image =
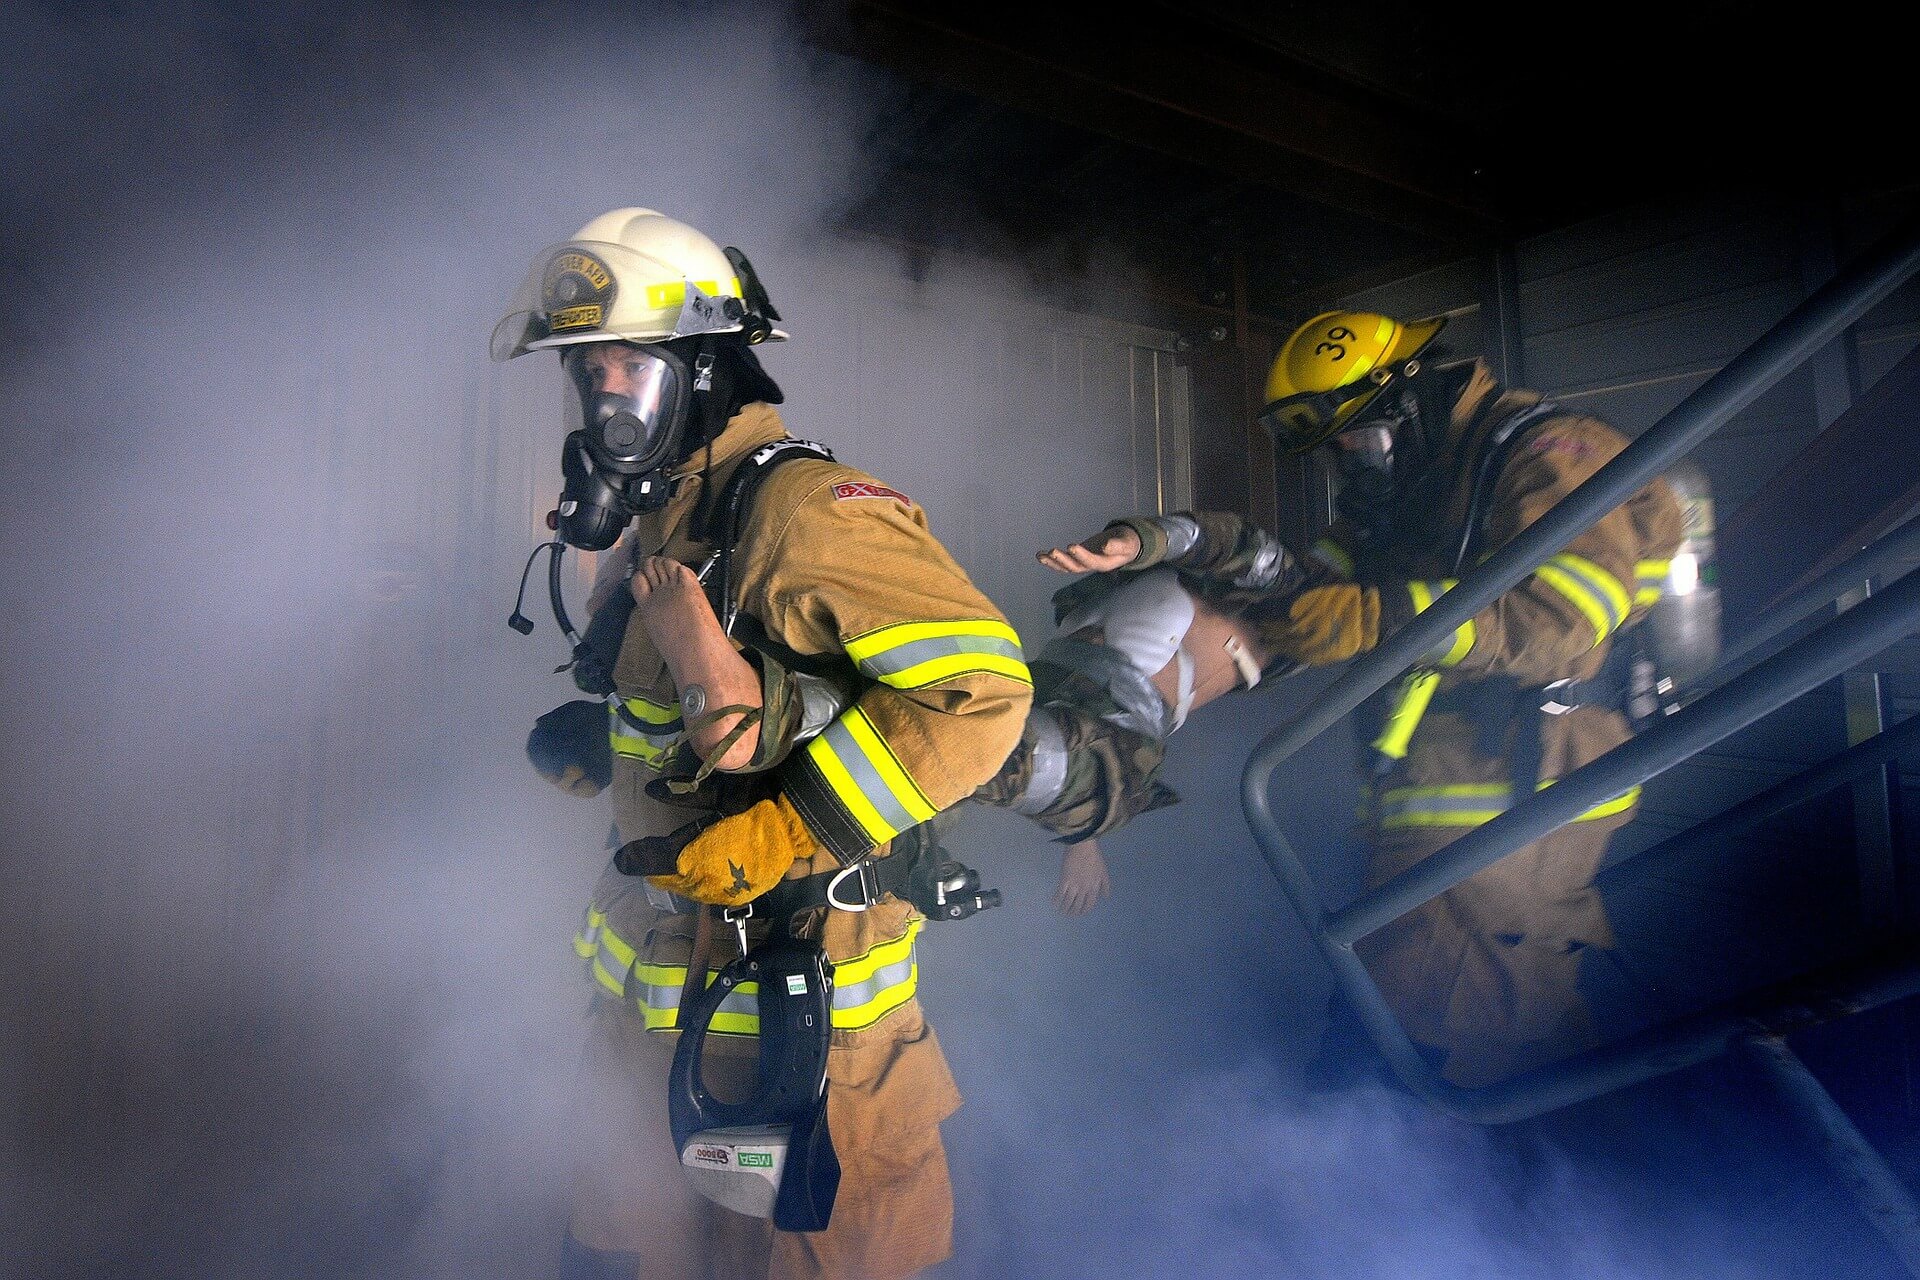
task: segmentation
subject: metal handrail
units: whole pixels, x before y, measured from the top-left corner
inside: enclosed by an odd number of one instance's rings
[[[1353,943],[1521,848],[1748,726],[1779,707],[1839,675],[1920,628],[1920,575],[1910,575],[1725,685],[1529,797],[1515,797],[1513,806],[1326,918],[1324,929],[1338,942]]]
[[[1913,217],[1809,297],[1580,486],[1402,628],[1350,666],[1292,721],[1265,737],[1247,764],[1242,793],[1267,784],[1276,767],[1454,634],[1455,630],[1668,468],[1920,270],[1920,217]]]
[[[1282,831],[1272,806],[1272,777],[1283,762],[1452,635],[1457,628],[1618,506],[1920,270],[1920,216],[1915,216],[1818,290],[1583,484],[1408,624],[1346,670],[1294,719],[1263,738],[1242,774],[1242,806],[1263,858],[1391,1068],[1418,1096],[1459,1117],[1489,1124],[1527,1118],[1724,1053],[1744,1024],[1697,1018],[1484,1089],[1464,1089],[1441,1079],[1411,1042],[1353,948],[1352,941],[1610,797],[1619,794],[1885,646],[1920,619],[1920,576],[1905,580],[1687,708],[1649,733],[1576,771],[1336,914],[1329,913],[1311,876]],[[1911,994],[1920,984],[1908,970],[1898,994]],[[1804,590],[1791,603],[1805,607]]]

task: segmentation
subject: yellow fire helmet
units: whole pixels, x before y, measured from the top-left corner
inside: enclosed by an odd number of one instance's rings
[[[615,209],[592,220],[570,239],[540,252],[492,337],[492,357],[504,361],[532,351],[578,344],[621,340],[645,344],[708,333],[743,333],[749,342],[788,337],[769,322],[778,319],[745,258],[736,250],[724,250],[697,229],[648,208]]]
[[[1306,322],[1287,339],[1271,366],[1265,389],[1265,405],[1259,417],[1276,441],[1296,454],[1310,451],[1340,431],[1382,388],[1418,370],[1418,357],[1444,325],[1444,317],[1404,323],[1378,313],[1331,310]]]

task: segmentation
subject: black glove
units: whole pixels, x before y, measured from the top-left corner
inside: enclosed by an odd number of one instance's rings
[[[539,717],[527,740],[527,756],[541,775],[571,794],[593,797],[610,785],[612,778],[612,759],[606,703],[578,699],[562,705]]]

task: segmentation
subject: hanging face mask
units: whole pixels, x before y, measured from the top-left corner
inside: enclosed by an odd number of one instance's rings
[[[577,345],[564,349],[562,359],[567,375],[567,420],[575,425],[563,444],[563,483],[557,530],[565,543],[592,552],[610,547],[636,514],[661,508],[671,494],[667,468],[677,461],[693,407],[695,393],[712,389],[714,355],[704,344],[690,364],[668,346],[611,342]]]

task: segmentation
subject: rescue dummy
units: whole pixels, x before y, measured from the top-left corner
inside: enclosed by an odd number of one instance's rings
[[[1282,667],[1260,635],[1262,613],[1291,597],[1305,579],[1291,556],[1274,537],[1225,513],[1203,512],[1123,519],[1084,542],[1040,552],[1039,562],[1059,572],[1094,574],[1055,593],[1055,615],[1061,634],[1044,646],[1033,665],[1037,694],[1020,742],[995,778],[975,794],[979,801],[1023,813],[1065,843],[1057,905],[1067,914],[1080,914],[1108,895],[1109,875],[1097,841],[1141,814],[1174,803],[1178,797],[1156,778],[1171,737],[1195,711],[1232,690],[1253,687]],[[1141,559],[1145,547],[1154,547],[1153,565],[1138,572],[1117,572]]]
[[[569,545],[605,551],[633,524],[596,583],[596,604],[627,591],[637,600],[613,643],[606,727],[617,835],[624,848],[702,824],[651,877],[609,866],[574,944],[598,991],[577,1097],[579,1154],[564,1274],[895,1278],[915,1273],[950,1253],[952,1197],[938,1125],[961,1101],[934,1035],[919,1011],[914,944],[924,913],[890,890],[835,910],[809,888],[897,853],[901,837],[985,782],[1015,743],[1032,693],[1016,636],[929,532],[923,512],[904,495],[816,450],[766,470],[731,537],[721,508],[736,476],[791,444],[773,407],[782,397],[752,354],[779,318],[743,257],[648,209],[607,213],[541,256],[495,339],[499,358],[552,348],[563,358],[570,423],[557,528]],[[791,1233],[705,1200],[680,1173],[681,1155],[668,1131],[667,1083],[679,1013],[722,967],[772,929],[821,946],[833,977],[825,1105],[843,1175],[826,1229]],[[758,1020],[752,1001],[728,997],[714,1015],[706,1075],[725,1094],[753,1074]],[[715,623],[686,644],[661,644],[651,632],[697,596]],[[736,932],[715,910],[756,907]],[[567,779],[569,762],[548,754],[542,771]]]

